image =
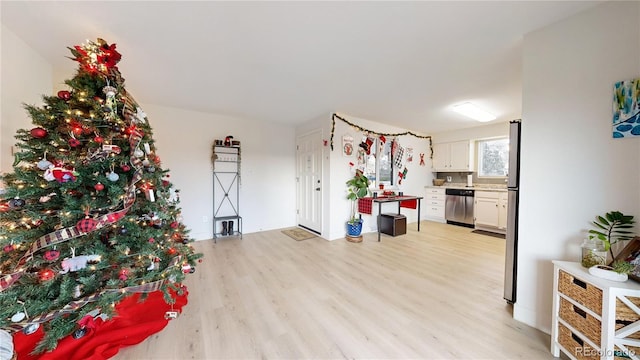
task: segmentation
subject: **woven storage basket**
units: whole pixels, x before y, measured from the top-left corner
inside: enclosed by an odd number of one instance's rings
[[[581,333],[594,343],[599,344],[601,340],[601,322],[599,320],[583,310],[574,305],[567,300],[561,297],[560,300],[560,308],[559,313],[560,317],[572,326],[573,328]]]
[[[585,306],[600,316],[602,313],[602,290],[571,275],[559,269],[558,290],[562,293],[573,299],[577,302]]]
[[[634,322],[640,319],[640,315],[631,309],[619,299],[616,299],[616,320],[620,320]],[[627,297],[627,299],[640,308],[640,297]]]
[[[578,336],[574,334],[566,327],[560,323],[558,325],[558,341],[562,347],[579,360],[587,359],[592,360],[600,360],[599,352],[595,349],[587,344]]]
[[[636,357],[640,355],[640,347],[627,346],[627,349],[628,353],[625,353],[625,351],[621,349],[616,346],[614,346],[614,359],[617,360],[627,360],[631,358],[631,357],[627,355],[633,354]]]
[[[631,309],[619,299],[616,299],[616,322],[615,326],[616,330],[618,330],[628,325],[640,320],[640,314],[638,314]],[[639,307],[640,307],[640,297],[627,297],[632,303]],[[636,339],[640,339],[640,331],[631,334],[627,336],[627,338]],[[640,356],[640,351],[636,353]]]

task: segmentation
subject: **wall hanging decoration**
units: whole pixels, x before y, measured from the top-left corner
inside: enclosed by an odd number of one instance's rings
[[[636,79],[621,81],[614,84],[613,92],[613,111],[612,132],[613,138],[621,138],[633,136],[640,136],[640,106],[639,102],[640,94],[640,77]]]
[[[350,122],[334,113],[332,116],[332,125],[330,141],[330,147],[333,152],[334,148],[334,141],[335,125],[336,119],[340,120],[347,124],[356,130],[367,134],[367,137],[371,137],[373,135],[380,137],[396,137],[406,135],[410,135],[422,139],[429,139],[430,158],[433,158],[433,153],[432,140],[431,136],[419,135],[410,131],[399,133],[383,133],[370,130]]]
[[[350,135],[343,135],[342,140],[342,146],[343,156],[349,157],[353,155],[354,150],[353,145],[354,138]]]

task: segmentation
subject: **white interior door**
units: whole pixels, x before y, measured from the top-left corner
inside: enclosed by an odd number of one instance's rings
[[[322,211],[322,199],[323,187],[321,182],[322,176],[322,134],[320,130],[315,131],[299,137],[297,140],[297,206],[297,221],[299,225],[320,234],[322,227],[321,219]]]

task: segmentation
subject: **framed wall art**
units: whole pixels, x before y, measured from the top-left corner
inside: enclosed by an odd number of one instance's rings
[[[353,137],[349,135],[343,135],[342,140],[342,150],[343,156],[349,157],[353,155],[354,151],[353,141],[354,141]]]
[[[613,111],[612,132],[613,138],[621,138],[635,136],[640,136],[640,106],[639,102],[640,96],[640,78],[616,82],[613,88]]]

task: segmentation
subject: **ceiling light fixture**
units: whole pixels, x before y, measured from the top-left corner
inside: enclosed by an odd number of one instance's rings
[[[480,108],[476,105],[469,102],[466,102],[461,104],[453,106],[453,110],[461,114],[471,118],[478,121],[483,122],[491,121],[496,119],[496,116]]]

